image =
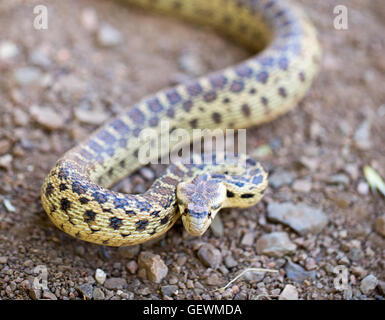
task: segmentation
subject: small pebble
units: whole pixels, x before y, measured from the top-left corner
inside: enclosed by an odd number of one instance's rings
[[[254,244],[255,234],[254,232],[249,232],[245,234],[242,239],[241,244],[241,245],[248,246],[252,246]]]
[[[177,285],[166,285],[161,287],[161,291],[163,295],[163,296],[167,296],[171,297],[173,295],[177,295],[178,293],[178,289],[179,289]]]
[[[298,300],[299,297],[298,292],[295,286],[289,284],[285,286],[285,287],[279,296],[278,300]]]
[[[31,66],[32,67],[20,67],[14,70],[13,75],[14,79],[16,83],[17,84],[22,86],[31,84],[35,82],[41,77],[41,73],[39,69]]]
[[[123,278],[122,278],[115,277],[107,279],[104,283],[104,287],[111,290],[112,289],[125,289],[123,288],[127,287],[127,281]]]
[[[256,244],[257,248],[257,253],[260,255],[264,254],[265,255],[276,257],[281,257],[286,255],[291,254],[296,250],[296,245],[291,242],[286,232],[272,232],[274,233],[265,234],[259,238]]]
[[[376,232],[385,237],[385,215],[383,215],[378,217],[377,217],[375,221],[375,228]]]
[[[268,213],[268,218],[273,221],[281,222],[287,225],[301,235],[304,235],[310,233],[317,234],[327,225],[328,219],[324,212],[319,209],[310,207],[305,204],[294,204],[290,202],[282,203],[273,202],[268,205],[267,209]]]
[[[210,227],[211,229],[211,230],[215,236],[220,237],[222,236],[224,232],[224,228],[223,223],[221,219],[219,214],[218,213],[212,222]]]
[[[13,58],[19,54],[19,49],[15,43],[8,41],[3,41],[1,42],[0,43],[0,59],[3,60],[7,60]]]
[[[76,287],[76,288],[86,300],[91,300],[93,296],[93,288],[92,284],[88,283],[84,283]]]
[[[374,275],[370,274],[364,278],[361,282],[360,286],[360,290],[366,295],[370,294],[376,287],[378,283],[378,281],[376,277]]]
[[[93,291],[93,299],[96,300],[105,300],[105,295],[103,291],[99,288],[95,288]]]
[[[303,283],[305,280],[310,279],[315,280],[316,274],[315,270],[311,271],[307,271],[299,265],[289,260],[288,260],[285,266],[285,268],[286,276],[291,280],[298,283]]]
[[[112,47],[120,44],[123,40],[123,38],[121,34],[118,30],[107,24],[103,24],[100,28],[97,33],[97,40],[99,45],[105,47]]]
[[[99,284],[103,285],[106,279],[106,274],[103,270],[98,268],[97,270],[96,268],[95,275],[95,279]]]
[[[168,268],[160,256],[147,251],[142,251],[139,256],[138,261],[138,267],[146,270],[146,275],[149,280],[156,283],[160,283],[162,279],[166,276],[168,272]]]
[[[221,252],[212,245],[210,244],[203,244],[199,249],[197,255],[201,262],[207,267],[216,268],[220,265],[222,261],[222,257]]]
[[[269,178],[269,185],[271,185],[274,189],[278,189],[283,186],[286,185],[291,185],[293,181],[293,176],[292,174],[288,172],[283,170],[281,170],[274,172]]]
[[[126,265],[127,270],[132,274],[135,274],[137,272],[138,266],[136,262],[137,261],[131,260],[133,261],[129,261]]]
[[[364,182],[365,181],[360,181],[358,184],[357,188],[357,192],[362,195],[368,195],[369,193],[369,187],[368,183]]]
[[[308,180],[304,180],[305,179],[301,180],[295,180],[292,186],[293,190],[294,190],[298,192],[308,193],[311,191],[312,187],[312,182]]]
[[[54,110],[52,108],[46,107],[41,107],[35,105],[31,107],[30,112],[33,119],[39,124],[43,127],[50,130],[56,130],[64,128],[65,122],[65,120],[62,115],[58,113]]]

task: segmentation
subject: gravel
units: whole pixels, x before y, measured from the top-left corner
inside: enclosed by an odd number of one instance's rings
[[[303,283],[305,280],[310,279],[315,280],[316,275],[316,271],[307,271],[301,266],[289,260],[288,260],[285,266],[285,270],[287,278],[297,283]]]
[[[289,284],[285,286],[285,287],[280,294],[278,299],[281,300],[298,300],[299,296],[298,292],[295,286]]]
[[[366,295],[372,292],[376,287],[378,283],[378,280],[374,275],[370,274],[363,279],[362,280],[360,284],[360,290]]]
[[[147,251],[142,251],[139,256],[138,263],[138,268],[142,268],[146,271],[146,275],[149,280],[156,283],[160,283],[162,279],[166,276],[168,272],[168,268],[160,256]]]

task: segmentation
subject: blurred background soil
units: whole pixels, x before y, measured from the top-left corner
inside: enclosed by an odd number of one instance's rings
[[[335,1],[298,1],[316,25],[324,53],[320,74],[306,97],[295,110],[270,124],[248,130],[248,153],[258,157],[270,173],[270,187],[262,202],[247,210],[224,210],[212,228],[202,238],[190,238],[179,222],[161,240],[139,246],[123,248],[104,248],[71,238],[54,227],[44,212],[40,200],[40,187],[45,176],[60,156],[109,118],[147,94],[233,64],[249,56],[248,52],[204,27],[188,25],[174,18],[161,16],[102,0],[36,1],[0,1],[0,299],[309,299],[385,299],[385,199],[379,193],[371,192],[362,172],[364,165],[370,165],[385,178],[385,35],[385,6],[383,1],[338,1],[349,9],[348,30],[336,30],[333,26]],[[154,166],[144,168],[114,188],[124,192],[143,192],[163,169]],[[48,7],[48,30],[33,29],[33,6],[42,4]],[[224,290],[217,291],[246,268],[273,268],[279,273],[247,273]],[[347,270],[348,290],[344,292],[335,287],[336,265]],[[33,279],[47,274],[48,288],[37,288],[32,285]]]

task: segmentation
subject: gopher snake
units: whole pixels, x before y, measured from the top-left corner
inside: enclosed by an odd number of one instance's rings
[[[232,206],[245,207],[253,205],[260,200],[267,185],[267,175],[258,163],[246,156],[243,166],[237,157],[225,160],[224,164],[192,164],[174,163],[158,178],[147,192],[139,195],[128,195],[111,191],[107,188],[123,177],[144,165],[138,161],[139,136],[142,129],[153,128],[160,132],[160,120],[168,120],[171,129],[184,128],[191,132],[194,128],[240,129],[270,121],[289,110],[303,97],[317,72],[320,56],[320,49],[313,26],[298,8],[278,0],[127,0],[137,5],[181,16],[186,20],[202,23],[218,29],[259,54],[239,64],[175,87],[164,90],[143,99],[127,111],[103,126],[82,143],[69,151],[58,161],[45,180],[42,189],[42,201],[45,211],[56,226],[65,232],[82,240],[110,246],[134,245],[159,236],[168,231],[180,216],[188,232],[198,236],[205,231],[220,208]],[[168,153],[169,149],[160,152]]]

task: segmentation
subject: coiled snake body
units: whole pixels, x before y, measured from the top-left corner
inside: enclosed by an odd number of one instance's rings
[[[171,129],[182,128],[191,131],[196,128],[244,128],[273,120],[290,109],[303,97],[317,72],[320,56],[320,49],[313,26],[298,8],[281,0],[127,0],[143,7],[178,15],[188,20],[213,26],[258,53],[244,62],[182,85],[167,89],[145,98],[98,130],[82,143],[69,151],[57,162],[44,181],[41,197],[44,209],[54,224],[66,233],[86,241],[113,246],[134,245],[162,235],[172,226],[181,215],[187,231],[195,235],[202,234],[220,209],[228,206],[245,207],[253,205],[260,200],[267,185],[267,175],[259,164],[246,156],[235,156],[218,163],[216,154],[211,156],[215,161],[209,164],[201,161],[202,157],[189,164],[177,163],[171,164],[162,177],[158,178],[146,193],[138,195],[128,195],[111,191],[107,188],[126,175],[143,165],[138,159],[138,151],[141,145],[140,132],[146,128],[152,128],[160,132],[160,121],[167,120]],[[162,149],[159,156],[170,151]]]

